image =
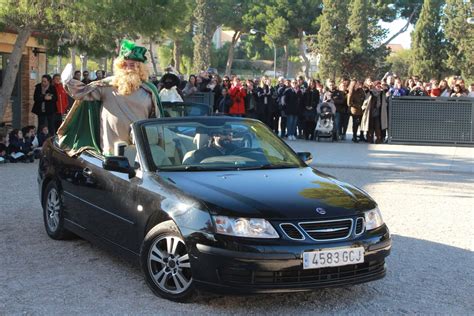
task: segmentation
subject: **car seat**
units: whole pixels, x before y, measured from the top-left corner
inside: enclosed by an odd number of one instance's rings
[[[196,150],[192,150],[188,152],[184,155],[182,163],[184,164],[188,164],[192,163],[195,151],[204,147],[207,147],[209,143],[209,135],[207,134],[200,133],[196,133],[195,138],[194,136],[193,142],[196,146]]]
[[[158,131],[156,127],[147,127],[146,132],[149,144],[150,151],[154,162],[156,166],[161,166],[172,165],[171,161],[167,156],[165,150],[161,147],[162,139],[160,139]]]

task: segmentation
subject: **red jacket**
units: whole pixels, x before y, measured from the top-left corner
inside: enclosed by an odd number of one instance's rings
[[[231,96],[232,102],[232,106],[230,107],[229,114],[245,114],[245,104],[246,90],[242,87],[233,86],[229,91],[229,95]]]
[[[55,87],[57,92],[57,100],[56,105],[57,109],[57,113],[63,114],[65,113],[68,106],[68,96],[62,84],[54,84]]]

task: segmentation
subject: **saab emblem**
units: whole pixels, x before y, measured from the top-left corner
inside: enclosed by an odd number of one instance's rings
[[[316,208],[316,212],[322,215],[326,214],[326,210],[322,208]]]

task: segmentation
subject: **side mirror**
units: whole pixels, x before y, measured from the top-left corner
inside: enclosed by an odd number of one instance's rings
[[[134,169],[130,166],[128,158],[120,156],[108,156],[110,157],[105,157],[105,159],[103,162],[103,168],[106,170],[118,172],[122,173],[126,173],[129,175],[129,179],[135,177],[136,173]]]
[[[308,165],[310,165],[313,161],[313,157],[311,153],[309,152],[298,152],[297,154],[300,159],[305,163]]]

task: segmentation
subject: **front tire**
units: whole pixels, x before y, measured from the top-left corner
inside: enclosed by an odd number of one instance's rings
[[[59,189],[55,182],[51,180],[48,184],[44,192],[43,207],[43,216],[45,228],[47,233],[49,237],[56,240],[60,240],[69,239],[75,236],[70,232],[64,228],[64,210],[62,201],[62,197]]]
[[[167,299],[181,302],[188,301],[194,297],[196,293],[192,277],[189,256],[184,240],[173,221],[166,221],[153,228],[147,235],[142,246],[140,257],[142,269],[145,275],[145,281],[155,294]]]

